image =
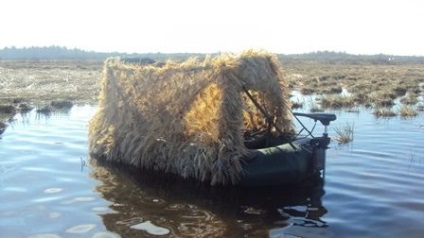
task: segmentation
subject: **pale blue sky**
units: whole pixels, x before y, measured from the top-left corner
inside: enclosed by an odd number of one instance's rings
[[[250,48],[264,49],[272,52],[290,54],[323,50],[338,51],[356,54],[367,54],[424,55],[424,1],[420,0],[284,0],[232,0],[121,0],[117,1],[69,0],[7,0],[1,2],[0,15],[0,48],[13,46],[22,47],[55,45],[106,52],[115,51],[132,53],[159,52],[193,52],[203,53],[224,52],[237,52]]]

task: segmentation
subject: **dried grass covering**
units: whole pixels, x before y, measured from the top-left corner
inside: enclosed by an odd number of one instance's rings
[[[201,181],[208,181],[212,184],[237,184],[242,172],[243,159],[250,151],[244,146],[243,135],[244,130],[260,130],[266,128],[266,121],[261,113],[243,93],[243,86],[247,89],[270,115],[274,123],[285,133],[293,133],[294,129],[290,112],[289,95],[286,83],[283,79],[281,66],[275,55],[266,52],[249,50],[238,55],[227,54],[212,58],[208,57],[202,61],[193,58],[181,63],[169,62],[163,65],[151,65],[127,64],[116,58],[109,59],[105,62],[98,111],[89,124],[89,139],[90,153],[96,157],[157,171],[174,173],[187,178],[194,178]],[[279,134],[275,129],[272,133]]]

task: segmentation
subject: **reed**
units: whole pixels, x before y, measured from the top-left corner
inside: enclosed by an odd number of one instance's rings
[[[354,137],[354,123],[351,124],[347,123],[343,126],[340,126],[332,129],[336,132],[337,135],[333,138],[340,144],[345,144],[353,141]]]
[[[192,178],[202,181],[208,181],[212,184],[237,184],[242,172],[242,160],[249,152],[244,145],[243,130],[262,130],[266,128],[266,120],[259,110],[243,92],[247,90],[270,116],[274,124],[284,133],[293,133],[294,127],[291,116],[288,86],[283,77],[282,68],[275,55],[262,51],[247,51],[237,55],[226,54],[215,57],[207,57],[203,60],[192,58],[180,63],[170,61],[165,64],[153,65],[128,64],[118,59],[108,59],[105,63],[98,111],[89,124],[89,153],[100,159],[122,163],[146,169],[177,174],[185,178]]]

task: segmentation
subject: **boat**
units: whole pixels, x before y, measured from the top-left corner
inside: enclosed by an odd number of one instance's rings
[[[99,105],[96,113],[89,123],[89,152],[93,158],[103,161],[135,167],[142,173],[153,171],[159,176],[173,174],[188,180],[194,180],[214,186],[226,186],[259,187],[298,183],[318,174],[324,174],[325,164],[325,151],[330,141],[326,127],[337,118],[334,114],[320,113],[293,113],[290,106],[288,85],[284,78],[280,62],[274,54],[262,51],[249,50],[237,55],[223,55],[202,59],[192,59],[182,62],[157,63],[152,60],[133,60],[114,58],[106,59],[102,77],[102,87],[99,98]],[[293,118],[300,122],[299,117],[305,117],[322,123],[325,128],[324,135],[317,137],[301,123],[303,128],[300,132],[307,132],[306,136],[296,133]]]
[[[316,176],[325,177],[325,152],[330,142],[327,131],[327,127],[331,121],[336,120],[336,115],[329,113],[298,113],[294,112],[293,114],[296,118],[301,117],[306,117],[312,119],[316,122],[319,121],[324,127],[324,133],[318,137],[313,136],[312,132],[303,127],[302,129],[308,131],[307,136],[298,136],[288,140],[286,137],[268,138],[261,136],[259,139],[248,137],[245,145],[252,150],[252,155],[246,159],[242,170],[246,171],[243,175],[240,182],[240,186],[247,187],[252,187],[282,185],[302,183],[311,178],[316,178]]]

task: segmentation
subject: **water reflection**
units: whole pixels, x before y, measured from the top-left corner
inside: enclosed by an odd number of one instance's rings
[[[279,188],[269,191],[258,190],[244,191],[204,187],[176,180],[164,181],[155,175],[140,176],[124,169],[95,165],[86,166],[87,144],[87,123],[96,110],[95,106],[75,106],[68,114],[55,114],[49,118],[42,117],[38,121],[35,109],[28,114],[17,114],[0,137],[0,237],[119,237],[114,233],[118,233],[123,237],[169,236],[180,237],[201,236],[218,237],[418,237],[423,237],[424,187],[424,148],[421,144],[424,140],[424,117],[422,113],[414,119],[375,119],[371,111],[361,110],[360,114],[339,112],[336,125],[355,121],[355,141],[347,146],[338,146],[335,142],[327,152],[327,165],[324,198],[322,185],[299,189]]]
[[[55,117],[55,120],[62,119],[69,121],[70,119],[70,115],[72,108],[68,108],[57,110],[41,110],[37,108],[31,108],[33,109],[20,111],[15,115],[18,115],[19,117],[16,116],[8,121],[8,124],[12,126],[18,121],[22,124],[24,125],[28,125],[32,122],[45,122],[46,124],[50,124],[51,122],[52,117]],[[1,128],[1,123],[0,125],[0,130]]]
[[[327,211],[322,204],[321,199],[324,193],[322,180],[315,180],[296,188],[284,187],[279,187],[255,189],[212,187],[170,176],[159,176],[152,172],[146,172],[140,173],[137,169],[101,163],[93,159],[90,161],[92,168],[91,176],[102,182],[95,188],[107,200],[111,203],[110,207],[114,212],[100,215],[106,228],[110,231],[129,237],[136,237],[142,235],[153,235],[157,232],[173,236],[194,237],[231,237],[256,236],[263,237],[276,235],[272,231],[278,230],[278,235],[283,234],[290,226],[327,227],[327,223],[321,219]]]

